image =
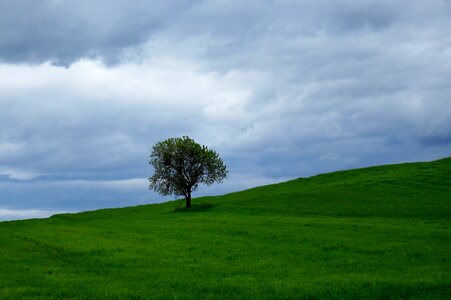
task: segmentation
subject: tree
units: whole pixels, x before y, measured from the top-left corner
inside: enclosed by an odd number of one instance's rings
[[[210,185],[216,182],[221,183],[227,176],[227,170],[222,160],[216,152],[207,148],[206,146],[198,144],[187,136],[180,138],[170,138],[156,144],[152,148],[149,164],[151,164],[155,170],[153,175],[149,179],[149,189],[153,190],[163,195],[171,195],[184,196],[186,201],[186,208],[191,207],[191,194],[198,188],[199,184],[203,184]]]

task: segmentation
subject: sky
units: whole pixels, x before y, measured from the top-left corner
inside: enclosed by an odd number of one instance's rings
[[[451,155],[451,1],[447,0],[297,0],[247,1],[127,0],[1,0],[0,5],[0,220],[42,217],[61,212],[73,212],[110,207],[119,207],[173,200],[148,190],[148,178],[154,172],[148,162],[152,145],[169,137],[188,136],[219,153],[229,170],[229,177],[223,184],[200,188],[193,196],[223,194],[248,188],[331,171],[391,163],[434,160]]]

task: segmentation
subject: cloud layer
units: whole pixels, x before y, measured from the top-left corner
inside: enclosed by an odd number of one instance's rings
[[[106,1],[8,1],[0,3],[0,182],[0,208],[36,208],[76,210],[143,203],[161,199],[147,191],[145,178],[152,173],[147,161],[150,147],[157,141],[174,136],[188,135],[218,151],[230,169],[230,178],[226,185],[200,190],[199,194],[220,193],[326,171],[384,163],[432,159],[451,155],[451,4],[445,0],[419,1],[347,1],[183,1],[117,1],[112,5]]]
[[[58,213],[57,211],[34,210],[15,210],[0,208],[0,221],[13,220],[23,219],[36,218],[46,218]]]

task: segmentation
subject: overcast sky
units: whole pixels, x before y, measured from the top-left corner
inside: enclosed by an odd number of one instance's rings
[[[40,217],[59,212],[134,205],[173,199],[160,197],[147,189],[147,179],[152,173],[148,158],[152,144],[167,138],[187,135],[217,151],[228,166],[229,178],[224,184],[200,189],[195,195],[220,194],[260,185],[331,171],[379,164],[439,159],[451,155],[451,0],[333,0],[214,1],[38,0],[0,0],[0,219]]]

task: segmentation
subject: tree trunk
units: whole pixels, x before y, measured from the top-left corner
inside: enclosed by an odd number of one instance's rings
[[[191,207],[191,192],[189,192],[186,196],[186,208],[187,208]]]

